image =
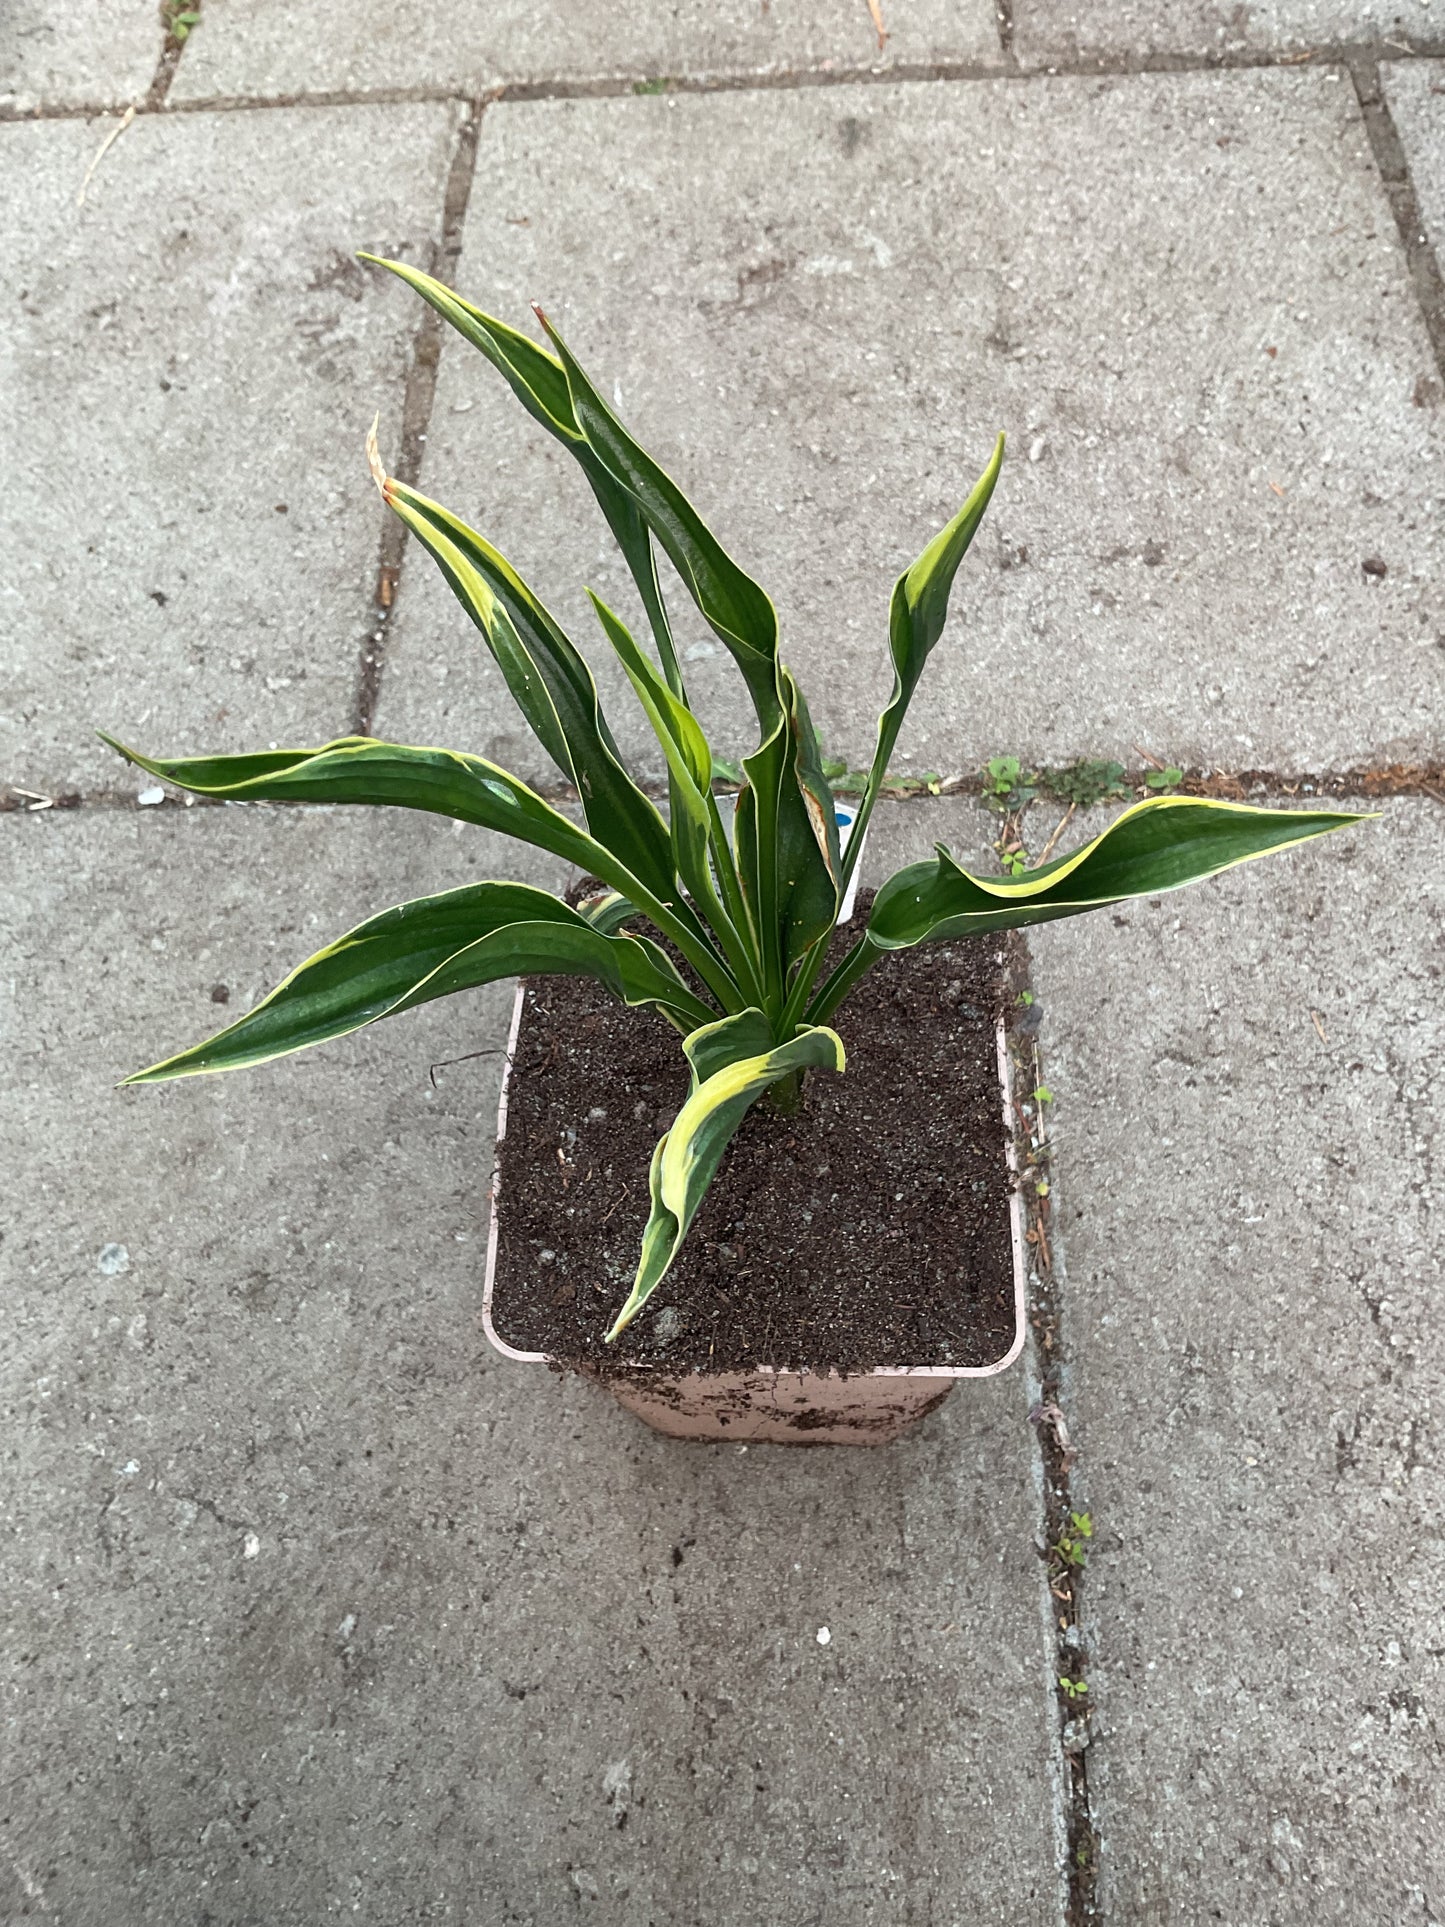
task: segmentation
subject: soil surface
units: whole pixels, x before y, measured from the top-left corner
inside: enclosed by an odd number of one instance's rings
[[[958,940],[885,959],[860,982],[834,1021],[849,1054],[846,1075],[810,1072],[798,1114],[781,1118],[760,1100],[735,1135],[675,1264],[633,1324],[612,1347],[602,1337],[630,1290],[648,1210],[650,1156],[689,1091],[680,1035],[652,1012],[626,1009],[588,979],[530,979],[510,1082],[492,1320],[506,1343],[606,1373],[643,1365],[676,1369],[751,1369],[763,1364],[857,1373],[882,1365],[987,1365],[1002,1357],[1015,1337],[1009,1176],[996,1062],[995,1027],[1006,989],[998,937]]]

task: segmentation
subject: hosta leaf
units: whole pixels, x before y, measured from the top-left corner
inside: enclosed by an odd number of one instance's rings
[[[751,962],[716,890],[709,856],[711,759],[705,735],[686,705],[677,698],[641,651],[625,625],[591,590],[587,591],[604,632],[618,656],[664,752],[669,770],[671,853],[680,879],[719,937],[733,970],[746,981],[751,972]]]
[[[591,589],[587,591],[605,635],[618,655],[661,746],[674,779],[685,784],[700,799],[705,799],[711,788],[713,769],[710,747],[702,727],[688,706],[674,694],[640,649],[625,625]]]
[[[1001,469],[1006,438],[1000,433],[988,465],[956,516],[933,540],[895,585],[890,625],[890,651],[905,707],[928,657],[945,627],[951,588],[959,566],[989,505]],[[885,725],[891,715],[894,703],[884,713]]]
[[[458,517],[390,477],[378,476],[384,498],[434,557],[452,589],[488,643],[526,719],[568,779],[576,784],[592,835],[611,849],[661,898],[671,893],[674,865],[666,826],[655,806],[626,771],[600,707],[596,685],[584,659],[545,608],[503,556]]]
[[[580,902],[577,907],[580,915],[594,928],[606,934],[614,934],[626,923],[639,915],[636,905],[620,893],[611,892]]]
[[[944,938],[980,929],[1016,927],[1050,916],[1072,914],[1129,898],[1159,894],[1359,821],[1353,812],[1266,809],[1206,798],[1149,798],[1126,811],[1094,840],[1068,855],[1016,877],[977,877],[967,872],[941,847],[935,859],[900,870],[879,892],[869,924],[870,938],[883,948],[903,948],[926,938]]]
[[[655,637],[668,685],[680,696],[684,688],[661,595],[648,526],[630,491],[611,474],[584,438],[573,413],[565,372],[557,358],[516,330],[479,309],[430,276],[410,266],[363,252],[359,258],[387,269],[408,284],[500,371],[531,416],[569,450],[582,468],[636,582]]]
[[[942,845],[934,858],[899,870],[878,892],[865,936],[828,980],[808,1008],[809,1019],[816,1022],[836,1010],[852,984],[879,954],[922,942],[1029,925],[1075,915],[1127,899],[1157,895],[1366,819],[1352,812],[1276,810],[1209,799],[1166,797],[1146,799],[1123,813],[1095,839],[1066,856],[1014,877],[978,876],[965,871]]]
[[[884,776],[909,704],[929,656],[945,626],[949,598],[955,575],[989,504],[1001,467],[1006,439],[999,435],[989,464],[957,515],[930,543],[894,586],[890,606],[889,644],[894,673],[892,697],[879,718],[877,742],[863,809],[865,822]],[[853,843],[853,860],[844,864],[849,877],[862,846],[861,834]]]
[[[693,1032],[684,1040],[683,1049],[689,1065],[691,1089],[695,1091],[712,1076],[740,1060],[764,1055],[774,1048],[776,1040],[770,1021],[761,1009],[751,1008],[724,1019],[714,1019]]]
[[[151,758],[102,733],[102,739],[129,761],[159,778],[200,795],[235,801],[271,801],[391,806],[426,811],[503,832],[572,862],[626,891],[632,879],[623,862],[519,780],[485,759],[443,749],[403,746],[360,737],[343,738],[313,749],[295,748],[250,754],[184,758]]]
[[[537,310],[566,372],[576,422],[608,471],[629,490],[646,521],[674,565],[702,615],[734,657],[746,681],[765,737],[775,725],[779,711],[775,680],[778,634],[776,613],[768,596],[723,548],[674,482],[621,426],[547,318]]]
[[[669,766],[670,823],[673,855],[680,878],[717,938],[739,985],[752,997],[762,996],[758,959],[729,846],[712,793],[712,760],[704,732],[683,701],[676,697],[640,650],[620,619],[589,591],[604,632],[617,652],[661,744]]]
[[[837,903],[837,882],[840,872],[839,830],[833,790],[824,770],[820,745],[801,689],[790,671],[783,667],[780,677],[793,745],[793,773],[803,808],[821,859],[821,866],[811,865],[812,886],[819,905],[829,902],[828,922],[821,928],[830,928]],[[826,875],[827,887],[818,879]]]
[[[132,763],[180,787],[228,801],[282,801],[382,805],[423,810],[502,831],[573,862],[625,895],[678,945],[725,1010],[740,1010],[746,1003],[685,902],[655,895],[613,850],[579,828],[512,775],[481,758],[447,750],[396,745],[365,738],[343,738],[315,750],[293,749],[250,755],[165,759],[147,758],[103,733],[101,738]]]
[[[252,1011],[207,1040],[124,1081],[148,1083],[251,1066],[335,1038],[440,997],[516,975],[565,974],[593,976],[630,1004],[656,1004],[693,1021],[708,1012],[683,984],[661,951],[630,938],[603,936],[557,898],[528,885],[486,881],[397,906],[367,921],[301,965]]]
[[[744,1011],[689,1038],[685,1045],[693,1070],[693,1090],[674,1123],[655,1149],[650,1172],[651,1210],[633,1289],[607,1336],[610,1343],[631,1322],[671,1266],[728,1144],[751,1105],[771,1085],[807,1067],[844,1071],[846,1059],[842,1042],[833,1031],[821,1027],[804,1029],[788,1043],[736,1058],[733,1051],[762,1042],[772,1034],[762,1011]]]
[[[824,779],[810,720],[791,673],[783,668],[779,680],[786,708],[777,725],[754,754],[743,761],[745,784],[738,797],[735,820],[738,861],[754,920],[762,935],[768,984],[781,993],[790,966],[833,924],[837,909],[838,840],[831,794]],[[800,749],[812,767],[807,782],[799,766]],[[815,785],[828,800],[824,806]]]
[[[486,314],[433,277],[405,263],[361,251],[357,258],[386,269],[413,288],[435,311],[475,347],[502,374],[532,418],[560,440],[581,444],[583,438],[572,411],[565,373],[556,357],[508,324]]]

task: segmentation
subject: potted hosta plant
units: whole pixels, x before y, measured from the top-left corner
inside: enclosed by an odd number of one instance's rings
[[[999,476],[1003,438],[965,504],[893,586],[888,637],[895,678],[865,788],[841,827],[804,695],[781,658],[774,605],[717,541],[670,478],[632,439],[543,314],[550,351],[413,269],[385,261],[495,367],[532,418],[574,455],[629,566],[655,655],[594,595],[597,620],[657,738],[668,776],[662,805],[625,768],[583,655],[505,558],[460,518],[384,472],[373,428],[368,454],[382,496],[432,556],[493,655],[523,716],[579,801],[571,814],[479,755],[351,737],[314,748],[167,760],[113,745],[154,777],[212,798],[409,807],[502,831],[570,863],[588,880],[566,900],[521,882],[483,881],[387,909],[305,962],[247,1016],[127,1081],[145,1083],[259,1064],[438,998],[503,978],[520,978],[504,1081],[485,1298],[486,1329],[503,1353],[589,1371],[660,1429],[691,1437],[888,1438],[965,1377],[1002,1369],[1022,1343],[1023,1263],[1016,1189],[1009,1181],[1007,1057],[1002,1040],[1006,932],[1178,887],[1356,820],[1333,810],[1280,811],[1171,795],[1139,802],[1083,848],[1013,877],[972,876],[942,847],[894,875],[843,924],[864,841],[907,707],[944,625],[952,586]],[[719,795],[713,756],[689,698],[656,568],[659,548],[740,672],[758,731],[734,800]]]

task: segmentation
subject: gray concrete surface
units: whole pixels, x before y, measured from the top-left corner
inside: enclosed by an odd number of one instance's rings
[[[381,516],[361,446],[374,411],[403,381],[415,319],[403,290],[368,286],[350,250],[372,244],[423,257],[436,237],[457,109],[436,105],[140,118],[114,142],[77,207],[76,198],[107,126],[78,120],[0,125],[0,167],[9,185],[0,218],[8,269],[0,385],[0,429],[14,465],[0,515],[0,600],[8,640],[0,691],[0,778],[49,793],[117,782],[124,772],[91,733],[101,725],[163,753],[326,738],[350,727],[357,663],[375,584]]]
[[[413,0],[398,5],[329,3],[308,15],[303,58],[299,63],[295,14],[279,0],[211,0],[177,80],[177,99],[422,86],[472,92],[500,83],[679,76],[757,76],[804,70],[922,65],[942,59],[1002,62],[993,0],[879,0],[888,40],[881,50],[867,0],[681,0],[585,0],[547,0],[540,6],[513,0],[488,8],[440,11]]]
[[[1445,1704],[1440,1414],[1445,1389],[1438,1200],[1445,838],[1438,804],[1393,802],[1380,821],[1186,894],[1038,931],[1031,939],[1058,1153],[1056,1208],[1073,1363],[1069,1410],[1084,1447],[1077,1478],[1095,1523],[1088,1582],[1098,1740],[1088,1758],[1102,1844],[1104,1920],[1121,1922],[1390,1923],[1445,1915],[1445,1811],[1438,1757]]]
[[[518,866],[495,839],[423,820],[194,808],[4,820],[7,1096],[5,1415],[9,1688],[2,1915],[81,1927],[363,1919],[375,1927],[419,1921],[657,1923],[973,1922],[982,1890],[999,1920],[1042,1926],[1059,1918],[1026,1398],[1018,1376],[968,1390],[901,1447],[875,1453],[683,1450],[655,1438],[593,1391],[490,1355],[477,1316],[498,1066],[487,1058],[428,1073],[429,1063],[503,1042],[510,992],[501,986],[251,1075],[116,1093],[114,1077],[235,1013],[306,953],[383,904],[497,870],[559,884],[557,865]]]
[[[1435,364],[1350,85],[1336,74],[1287,70],[508,104],[487,112],[457,280],[470,296],[518,323],[541,298],[637,433],[667,464],[780,606],[786,645],[829,743],[853,759],[866,756],[886,691],[886,609],[890,584],[967,492],[1002,427],[1014,453],[900,745],[900,764],[962,770],[1005,748],[1048,760],[1144,747],[1205,765],[1311,767],[1421,754],[1433,740],[1440,693],[1441,408]],[[422,484],[489,532],[591,645],[583,582],[633,607],[602,525],[564,453],[529,425],[493,373],[458,339],[445,347]],[[384,733],[456,742],[538,770],[541,756],[512,724],[499,678],[424,557],[404,566],[379,719]],[[689,675],[703,713],[730,754],[747,741],[730,661],[693,622]],[[647,756],[646,733],[615,673],[601,676],[625,743]],[[1149,194],[1119,156],[1148,153]]]
[[[1015,50],[1022,61],[1085,60],[1095,57],[1114,62],[1144,54],[1177,54],[1216,59],[1263,53],[1304,53],[1344,45],[1386,43],[1389,53],[1407,50],[1414,42],[1438,42],[1441,29],[1430,0],[1260,0],[1246,6],[1228,0],[1113,0],[1108,6],[1086,4],[1086,0],[1014,0]]]
[[[1382,76],[1385,95],[1401,138],[1427,234],[1438,258],[1445,253],[1445,61],[1403,64],[1385,69]]]
[[[39,109],[78,105],[128,105],[145,97],[162,52],[164,34],[154,0],[82,0],[59,9],[40,0],[8,0],[0,19],[0,111],[30,113]]]
[[[912,1440],[878,1455],[672,1449],[597,1398],[489,1354],[476,1314],[498,1065],[502,986],[249,1076],[118,1094],[114,1077],[233,1014],[309,950],[385,903],[492,871],[562,884],[557,867],[427,819],[129,806],[141,783],[90,743],[98,721],[163,750],[325,737],[351,722],[383,527],[358,448],[375,408],[394,451],[420,312],[405,289],[347,266],[356,244],[432,259],[460,115],[458,103],[283,105],[321,91],[611,85],[617,98],[496,103],[484,115],[458,278],[513,319],[543,297],[621,408],[780,599],[788,645],[835,749],[865,753],[881,698],[887,590],[1008,428],[1014,454],[898,760],[963,769],[1000,749],[1265,767],[1276,801],[1291,770],[1421,760],[1427,792],[1363,831],[1183,896],[1037,934],[1044,1074],[1056,1093],[1054,1199],[1075,1499],[1096,1521],[1084,1596],[1094,1739],[1074,1837],[1103,1843],[1096,1927],[1382,1927],[1445,1916],[1440,1787],[1439,1238],[1433,1222],[1441,1036],[1441,372],[1348,79],[1309,49],[1384,35],[1384,92],[1437,253],[1445,236],[1439,63],[1407,55],[1430,26],[1416,0],[1101,9],[1015,0],[1020,65],[1181,63],[1193,72],[837,86],[828,69],[1005,61],[985,0],[882,0],[892,39],[879,57],[865,4],[341,11],[210,0],[162,113],[140,115],[78,189],[114,121],[82,110],[143,95],[160,42],[153,12],[11,10],[0,30],[1,429],[11,464],[0,529],[0,978],[6,1699],[0,1917],[82,1927],[313,1927],[314,1922],[892,1927],[1056,1926],[1085,1906],[1052,1739],[1061,1721],[1025,1372],[957,1397]],[[498,537],[586,638],[583,580],[631,608],[584,490],[461,349],[443,354],[423,480]],[[462,618],[409,552],[381,686],[380,727],[482,748],[538,771]],[[999,822],[960,798],[886,806],[869,841],[875,877],[942,840],[984,865]],[[723,658],[694,649],[688,672],[724,748],[744,740]],[[637,98],[628,80],[669,72],[721,92]],[[8,785],[84,800],[28,819]],[[623,739],[646,752],[629,700],[604,676]],[[1024,833],[1041,850],[1057,812],[1039,805]]]

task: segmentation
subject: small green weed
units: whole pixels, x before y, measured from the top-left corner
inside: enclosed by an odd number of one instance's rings
[[[1058,1675],[1058,1684],[1065,1694],[1071,1701],[1076,1701],[1086,1696],[1089,1690],[1088,1683],[1080,1679],[1075,1679],[1065,1675]]]
[[[1085,1542],[1091,1540],[1093,1533],[1091,1516],[1087,1513],[1070,1512],[1069,1523],[1052,1549],[1065,1565],[1077,1569],[1085,1565],[1087,1556]]]
[[[1037,790],[1032,775],[1026,778],[1018,757],[1005,755],[991,758],[984,767],[982,799],[986,807],[1002,814],[1017,812],[1033,800]]]
[[[1038,788],[1054,800],[1087,809],[1105,801],[1122,798],[1128,793],[1124,766],[1118,762],[1099,759],[1084,759],[1060,769],[1039,771],[1035,778]]]
[[[162,0],[160,11],[162,23],[168,37],[178,45],[184,44],[191,30],[199,21],[201,17],[199,10],[188,6],[185,0]]]

